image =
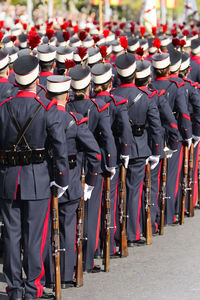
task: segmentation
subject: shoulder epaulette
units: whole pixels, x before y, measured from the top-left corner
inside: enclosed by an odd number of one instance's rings
[[[69,113],[75,120],[77,125],[84,124],[82,123],[88,122],[89,118],[87,117],[83,117],[81,114],[73,112],[69,112]]]
[[[110,94],[110,97],[113,99],[114,103],[116,106],[127,103],[128,101],[129,100],[122,98],[124,97],[117,96],[113,96],[115,95]]]
[[[96,105],[99,112],[101,112],[107,109],[110,105],[110,103],[105,103],[107,104],[103,105],[104,106],[100,108],[99,104],[94,100],[96,99],[91,99],[92,102]]]
[[[157,94],[157,92],[155,91],[152,92],[152,91],[145,89],[140,88],[142,87],[138,87],[139,90],[147,94],[149,98],[151,98]]]
[[[9,98],[0,103],[0,107],[1,106],[8,101],[14,98],[15,97],[9,97]]]
[[[176,84],[177,88],[179,88],[185,85],[185,81],[181,81],[179,84],[176,80],[173,80],[169,78],[169,82],[170,81]]]

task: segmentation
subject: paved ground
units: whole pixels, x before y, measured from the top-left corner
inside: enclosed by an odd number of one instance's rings
[[[200,300],[200,211],[196,209],[194,218],[186,218],[184,226],[171,226],[165,227],[165,232],[164,236],[157,236],[153,238],[153,244],[148,246],[129,248],[129,254],[128,258],[111,260],[111,269],[109,273],[87,274],[84,275],[84,286],[81,288],[72,288],[64,291],[62,295],[62,300],[99,300],[103,299],[116,300],[124,300],[128,299],[135,300]],[[3,278],[2,273],[0,273],[0,300],[6,300],[5,291],[5,283],[2,282]],[[2,271],[2,265],[0,265],[0,272]],[[97,263],[101,263],[100,259]]]

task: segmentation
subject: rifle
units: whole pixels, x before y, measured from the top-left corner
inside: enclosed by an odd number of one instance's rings
[[[198,173],[198,206],[200,209],[200,151],[199,153],[199,158]]]
[[[127,237],[126,232],[126,191],[126,185],[125,181],[126,177],[126,170],[123,164],[122,164],[121,168],[120,187],[120,197],[119,216],[120,216],[119,220],[120,224],[120,256],[123,257],[127,257],[128,255]]]
[[[188,187],[187,188],[188,171],[188,145],[184,146],[184,167],[183,172],[182,189],[182,195],[180,208],[180,212],[179,216],[180,220],[179,221],[180,225],[184,224],[184,219],[185,203]]]
[[[193,217],[194,216],[194,212],[193,197],[193,170],[194,162],[193,158],[194,154],[194,144],[192,143],[191,145],[189,157],[189,163],[188,176],[188,180],[189,196],[188,207],[189,217]]]
[[[151,167],[149,162],[146,167],[145,184],[145,211],[146,229],[146,243],[147,245],[152,244],[152,231],[151,216],[150,212],[151,204]]]
[[[61,300],[61,283],[60,264],[60,253],[61,251],[65,251],[65,249],[60,249],[59,229],[59,216],[58,205],[57,188],[56,186],[52,186],[51,190],[52,194],[52,204],[51,208],[52,212],[52,237],[51,237],[53,253],[52,252],[53,257],[55,273],[55,300]]]
[[[110,217],[111,219],[110,210],[110,177],[108,174],[106,177],[106,185],[104,203],[104,271],[107,272],[109,271],[110,265],[110,224],[111,222]]]
[[[169,197],[166,196],[166,192],[167,174],[167,157],[164,157],[162,163],[161,180],[160,197],[161,206],[160,207],[160,222],[159,235],[163,235],[164,233],[164,226],[165,208],[165,200],[169,198]]]
[[[82,243],[83,239],[84,221],[84,194],[81,198],[77,211],[77,257],[76,276],[76,287],[80,287],[83,286],[83,260]],[[85,183],[85,179],[84,162],[82,166],[81,178],[81,182],[83,191],[84,191]]]

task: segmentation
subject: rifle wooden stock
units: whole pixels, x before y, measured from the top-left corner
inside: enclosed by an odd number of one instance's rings
[[[109,271],[110,267],[110,176],[107,176],[106,179],[105,199],[104,202],[104,271],[107,272]]]
[[[147,245],[152,244],[152,231],[151,216],[150,212],[151,204],[151,167],[149,162],[146,167],[145,184],[145,210],[146,228],[146,243]]]
[[[165,210],[166,192],[167,174],[167,157],[164,157],[162,163],[161,180],[160,198],[160,222],[159,235],[163,235],[164,233],[164,224]]]
[[[182,195],[180,209],[179,221],[180,225],[184,224],[184,217],[185,207],[185,203],[187,192],[187,188],[188,170],[188,146],[184,146],[184,163],[183,172],[182,189]]]
[[[120,215],[120,256],[123,257],[127,257],[128,255],[127,234],[126,236],[126,181],[125,183],[126,177],[126,170],[123,164],[122,164],[121,168],[120,187],[120,205],[119,209]]]
[[[83,286],[83,260],[82,243],[83,239],[84,221],[84,194],[81,198],[77,211],[77,256],[76,275],[76,287],[80,287]],[[85,182],[85,175],[84,168],[82,168],[81,181],[82,187],[84,192]]]
[[[59,216],[58,205],[57,188],[56,186],[52,186],[51,190],[52,192],[52,201],[51,205],[52,215],[52,241],[53,257],[55,273],[55,300],[61,300],[61,283],[60,264],[60,248],[59,229]]]
[[[188,176],[188,180],[189,196],[188,207],[189,217],[193,217],[194,216],[194,212],[193,197],[193,175],[194,159],[194,144],[192,143],[191,145],[189,157],[189,161]]]

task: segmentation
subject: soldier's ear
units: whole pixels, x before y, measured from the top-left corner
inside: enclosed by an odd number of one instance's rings
[[[137,79],[137,73],[135,73],[135,79]]]
[[[36,85],[39,85],[39,78],[37,78],[36,83]]]

